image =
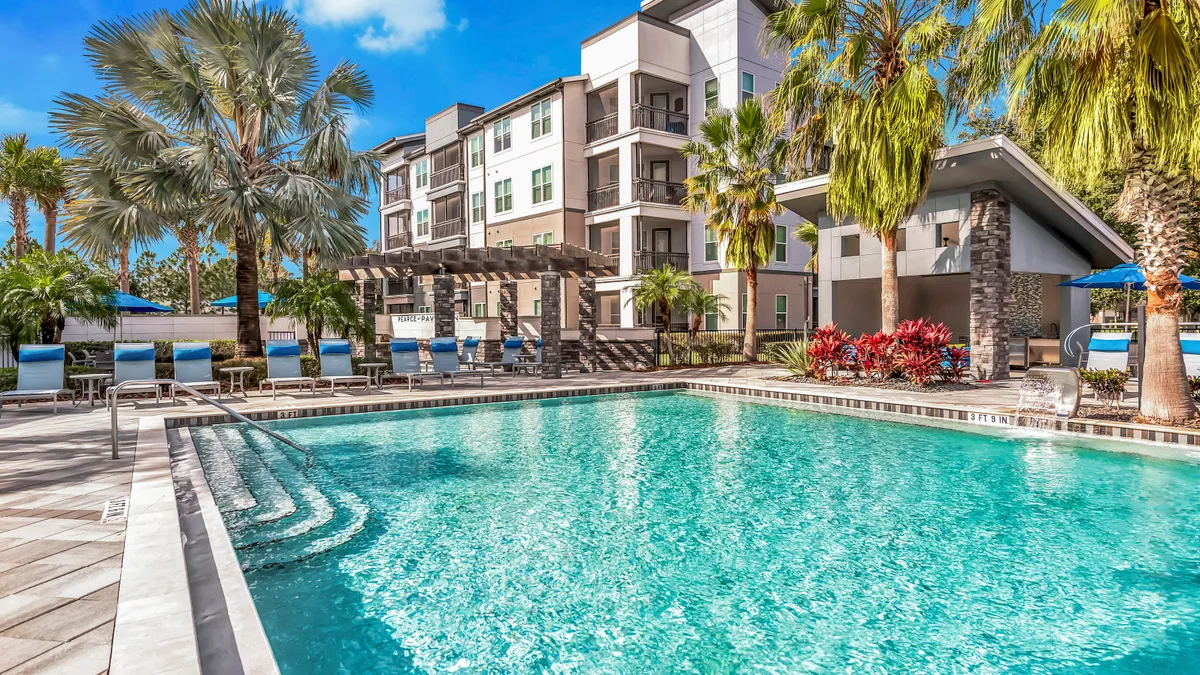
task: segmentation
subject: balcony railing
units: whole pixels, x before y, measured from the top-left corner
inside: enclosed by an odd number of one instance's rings
[[[385,205],[389,205],[399,201],[410,199],[408,185],[401,185],[401,186],[388,190],[385,194]]]
[[[616,112],[594,121],[588,122],[586,126],[587,138],[588,143],[593,142],[616,135],[618,131],[618,113]]]
[[[614,183],[588,192],[588,211],[595,211],[617,206],[619,203],[619,184]]]
[[[438,240],[458,236],[465,236],[466,233],[465,220],[461,217],[455,219],[433,224],[431,232],[431,240]]]
[[[636,103],[633,107],[633,126],[642,128],[646,128],[684,136],[688,135],[688,115],[684,113],[677,113]]]
[[[391,250],[394,249],[412,247],[412,237],[411,233],[406,232],[404,233],[388,235],[386,242],[387,249]]]
[[[645,252],[636,252],[635,257],[635,271],[640,272],[652,269],[657,269],[669,264],[677,270],[688,270],[689,257],[687,253]]]
[[[683,183],[670,182],[639,178],[634,181],[634,192],[636,201],[679,206],[686,194],[686,189]]]
[[[388,278],[385,287],[385,296],[397,296],[412,295],[414,292],[414,286],[411,279]]]
[[[462,180],[463,172],[463,168],[461,164],[456,164],[434,172],[430,177],[430,189],[437,189],[453,182]]]

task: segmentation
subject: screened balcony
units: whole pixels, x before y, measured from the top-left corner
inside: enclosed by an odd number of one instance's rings
[[[689,135],[687,110],[688,86],[642,73],[635,76],[632,124],[635,128],[650,129],[685,136]]]
[[[586,143],[592,143],[616,135],[618,131],[618,91],[616,83],[604,89],[592,92],[587,95],[587,108]]]

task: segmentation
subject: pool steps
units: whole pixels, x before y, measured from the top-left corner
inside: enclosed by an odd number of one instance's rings
[[[268,436],[252,430],[248,434],[243,429],[240,438],[265,466],[271,467],[274,477],[292,498],[296,505],[295,511],[284,518],[252,524],[231,532],[235,548],[241,549],[280,541],[305,534],[333,519],[334,510],[327,497],[308,477],[300,466],[285,454],[284,450]]]
[[[212,485],[212,493],[220,511],[224,513],[246,510],[257,505],[257,501],[246,485],[232,457],[226,447],[216,439],[213,428],[197,428],[192,434],[194,439],[207,441],[203,444],[203,464]],[[194,441],[198,447],[202,444]]]
[[[214,427],[217,442],[230,454],[245,485],[253,495],[257,504],[250,508],[228,513],[226,517],[226,523],[230,530],[237,530],[250,525],[282,519],[295,512],[297,504],[255,452],[243,450],[246,444],[238,430],[226,427]]]

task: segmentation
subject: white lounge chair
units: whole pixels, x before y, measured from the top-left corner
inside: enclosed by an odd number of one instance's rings
[[[321,370],[320,382],[329,382],[331,394],[338,383],[347,385],[362,384],[365,391],[370,388],[371,378],[365,375],[354,375],[352,371],[352,363],[351,359],[352,349],[350,341],[342,339],[320,339],[318,346]]]
[[[197,391],[215,391],[219,401],[221,395],[221,384],[213,379],[213,375],[210,342],[179,342],[173,344],[173,360],[175,376],[175,380]],[[171,384],[170,388],[172,403],[176,403],[177,385]]]
[[[1126,332],[1094,332],[1089,340],[1086,370],[1105,370],[1116,369],[1123,372],[1129,369],[1130,349],[1132,333]]]
[[[514,336],[505,339],[503,343],[503,350],[500,362],[477,362],[476,365],[489,367],[494,375],[498,367],[502,369],[506,366],[513,366],[519,362],[519,356],[522,352],[525,338],[522,336]]]
[[[1200,377],[1200,333],[1181,333],[1180,337],[1187,377]]]
[[[461,370],[458,355],[457,339],[452,337],[434,338],[431,342],[430,347],[434,372],[440,374],[444,379],[449,378],[452,389],[458,376],[475,377],[480,378],[480,386],[484,385],[484,374],[477,370]]]
[[[268,377],[260,382],[259,390],[261,394],[265,385],[270,385],[272,389],[273,401],[276,397],[277,388],[281,386],[296,386],[302,390],[304,386],[308,386],[314,397],[316,381],[310,377],[303,376],[301,372],[300,349],[298,341],[294,340],[269,340],[266,344],[266,353]]]
[[[423,372],[420,360],[419,344],[416,339],[391,339],[390,344],[390,349],[392,360],[392,372],[385,374],[382,379],[399,379],[407,382],[409,391],[412,391],[414,382],[424,382],[426,377],[435,377],[440,381],[445,380],[440,374]]]
[[[16,400],[19,408],[23,401],[50,399],[53,403],[53,411],[57,413],[58,395],[67,393],[75,403],[75,390],[63,388],[65,368],[65,349],[63,345],[20,345],[18,352],[18,363],[17,386],[15,390],[0,392],[0,409],[4,400]]]
[[[515,377],[517,372],[526,371],[535,376],[543,368],[542,351],[542,339],[538,338],[536,342],[535,356],[533,361],[521,361],[513,365],[513,372]]]
[[[115,396],[130,394],[155,394],[156,405],[161,403],[162,388],[156,384],[145,384],[122,387],[118,395],[116,387],[124,382],[156,379],[155,360],[155,349],[153,343],[125,343],[114,345],[113,357],[114,367],[114,374],[111,384],[105,395],[106,406],[116,404]]]
[[[477,352],[480,339],[469,336],[463,339],[462,350],[459,356],[460,363],[469,368],[473,368],[477,361]]]

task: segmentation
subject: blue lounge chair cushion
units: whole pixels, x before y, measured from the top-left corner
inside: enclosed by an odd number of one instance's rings
[[[543,340],[542,338],[538,338],[536,342],[536,347],[541,348],[543,345]]]
[[[413,352],[419,351],[419,344],[417,340],[413,339],[414,340],[392,340],[390,344],[390,351],[394,353]]]
[[[1099,336],[1093,336],[1089,343],[1088,350],[1100,352],[1128,352],[1130,345],[1130,339],[1109,339]]]
[[[430,345],[432,353],[438,353],[453,352],[457,353],[458,349],[457,342],[454,338],[435,338]]]
[[[277,357],[300,356],[300,348],[298,342],[292,342],[281,344],[272,344],[268,343],[266,347],[266,355],[269,357]]]
[[[51,361],[65,361],[65,347],[62,345],[23,345],[19,347],[18,363],[27,363]]]
[[[145,345],[117,345],[114,349],[114,362],[149,361],[153,362],[155,359],[155,350],[152,344]]]
[[[176,343],[174,346],[174,361],[211,360],[211,349],[209,345],[205,344],[200,344]]]
[[[1182,350],[1184,354],[1200,354],[1200,339],[1181,339]]]
[[[319,354],[324,355],[333,355],[338,354],[347,355],[351,355],[351,344],[347,341],[332,341],[322,340],[319,344]]]
[[[524,339],[519,337],[511,338],[505,339],[503,347],[507,349],[519,348],[523,347]]]
[[[479,343],[479,339],[475,338],[468,338],[464,340],[463,345],[465,347],[477,347]]]

